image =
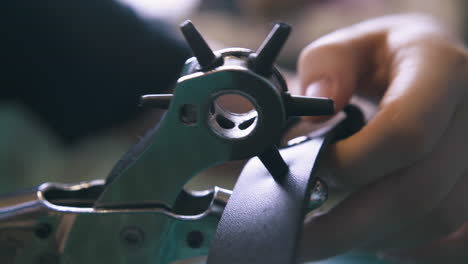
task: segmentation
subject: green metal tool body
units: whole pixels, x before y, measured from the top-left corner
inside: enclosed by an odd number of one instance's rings
[[[280,136],[286,120],[286,116],[280,93],[274,85],[267,79],[253,73],[246,67],[246,55],[251,53],[245,50],[229,50],[220,52],[225,63],[212,71],[200,73],[196,72],[183,76],[179,81],[169,108],[153,138],[147,147],[140,155],[137,162],[133,163],[107,183],[107,187],[96,206],[112,207],[121,206],[127,203],[166,203],[169,207],[173,205],[178,195],[177,191],[167,193],[167,190],[181,190],[188,180],[200,172],[208,168],[228,161],[248,158],[259,154],[275,143]],[[256,113],[247,113],[241,123],[254,118],[252,125],[243,130],[236,130],[224,128],[217,121],[215,116],[221,113],[212,113],[216,99],[225,94],[236,94],[245,97],[254,105]],[[236,118],[242,119],[240,115],[231,114],[222,118],[231,119]],[[187,68],[193,68],[196,60],[188,61]],[[158,174],[151,177],[148,173],[154,172]]]
[[[17,193],[0,199],[0,259],[2,263],[143,263],[171,263],[178,260],[207,255],[218,224],[232,191],[216,187],[202,192],[184,191],[184,186],[191,178],[208,168],[230,161],[258,157],[273,177],[280,177],[288,167],[275,145],[280,140],[289,116],[306,115],[325,115],[334,113],[332,100],[324,98],[295,97],[287,93],[286,84],[273,63],[289,32],[289,26],[279,23],[257,52],[245,49],[233,48],[212,53],[191,23],[185,23],[182,29],[196,56],[187,61],[173,94],[143,96],[143,104],[169,108],[158,125],[119,161],[107,179],[71,185],[46,183],[28,192]],[[234,113],[224,108],[217,100],[227,94],[241,96],[254,107],[243,113]],[[311,197],[319,197],[311,202],[311,210],[320,205],[325,194],[321,188]]]

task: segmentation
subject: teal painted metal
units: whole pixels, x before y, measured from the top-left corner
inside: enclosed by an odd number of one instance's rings
[[[132,152],[118,164],[106,182],[97,181],[72,185],[44,184],[28,193],[12,195],[10,199],[5,199],[0,211],[0,231],[12,233],[9,237],[0,238],[0,245],[16,248],[22,254],[12,254],[11,263],[35,263],[39,261],[62,263],[156,263],[167,264],[173,261],[207,254],[216,227],[230,191],[218,188],[196,195],[186,195],[182,203],[178,200],[186,182],[200,171],[210,167],[230,160],[243,159],[261,154],[268,147],[276,143],[281,135],[286,119],[286,112],[282,99],[281,75],[273,75],[269,79],[248,70],[248,55],[252,52],[244,49],[229,49],[219,52],[225,58],[223,65],[206,73],[199,72],[193,59],[188,61],[184,70],[184,76],[179,80],[168,111],[156,130],[146,139],[144,148]],[[222,129],[212,129],[217,125],[211,110],[216,98],[225,93],[239,94],[251,101],[256,110],[255,128],[248,133],[233,135]],[[35,236],[35,228],[46,223],[51,233],[42,239]],[[202,240],[196,247],[188,241],[190,233],[195,231],[201,234]],[[183,109],[190,105],[194,115],[185,120]],[[196,212],[186,212],[180,208],[201,208]],[[11,244],[12,237],[19,243]],[[26,234],[24,239],[18,237],[22,233]],[[251,118],[251,113],[244,118]]]
[[[289,113],[300,113],[307,98],[294,98],[287,94],[284,80],[274,67],[266,74],[263,68],[261,75],[250,70],[253,52],[245,49],[227,49],[216,52],[215,61],[203,72],[195,59],[189,59],[178,82],[173,96],[165,96],[163,100],[170,100],[169,109],[159,125],[118,163],[106,181],[95,181],[70,185],[46,183],[28,192],[19,193],[0,199],[0,248],[7,249],[0,257],[1,263],[65,263],[70,264],[93,263],[118,263],[166,264],[183,259],[206,255],[224,207],[230,195],[230,190],[216,188],[199,193],[185,193],[182,187],[196,174],[208,168],[228,161],[248,158],[260,155],[279,141]],[[244,115],[238,115],[217,109],[215,99],[224,94],[235,94],[243,96],[253,104],[255,110]],[[221,114],[236,121],[236,125],[253,119],[247,129],[227,129],[216,118]],[[326,113],[332,110],[332,101],[324,99],[310,98],[312,102],[328,106]],[[313,199],[311,210],[322,204]],[[301,102],[301,107],[293,106],[294,102]]]
[[[130,204],[164,204],[171,207],[187,181],[200,172],[210,167],[232,160],[243,159],[261,154],[269,146],[275,144],[281,134],[286,118],[285,110],[280,93],[277,88],[268,80],[250,71],[245,67],[223,65],[215,70],[203,74],[196,72],[185,76],[180,79],[176,88],[173,99],[167,113],[161,122],[157,131],[145,151],[135,158],[135,162],[126,168],[118,175],[112,176],[112,180],[108,181],[106,188],[97,202],[95,207],[121,207]],[[216,98],[223,94],[239,94],[250,100],[257,110],[258,115],[254,130],[244,137],[233,140],[213,131],[210,127],[212,117],[210,110]],[[182,120],[184,108],[189,106],[197,121],[189,124]],[[231,64],[246,65],[246,57],[231,58]]]

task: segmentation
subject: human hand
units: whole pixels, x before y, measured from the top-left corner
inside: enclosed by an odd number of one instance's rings
[[[468,259],[468,203],[466,199],[468,191],[468,53],[461,43],[437,23],[426,17],[418,15],[400,15],[374,19],[337,31],[315,41],[303,50],[298,63],[298,70],[302,95],[331,97],[335,100],[337,110],[341,110],[349,101],[353,94],[358,93],[379,99],[379,107],[376,114],[360,132],[329,147],[325,154],[324,165],[329,171],[327,181],[332,187],[353,190],[352,194],[342,202],[324,214],[312,218],[305,223],[301,254],[303,260],[314,260],[329,257],[355,249],[369,249],[389,259],[409,263],[466,263]]]

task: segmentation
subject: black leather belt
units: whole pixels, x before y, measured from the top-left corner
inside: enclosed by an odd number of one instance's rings
[[[364,124],[362,113],[355,106],[348,106],[345,110],[347,117],[327,134],[308,139],[302,143],[280,150],[281,155],[289,168],[286,176],[280,179],[274,178],[258,158],[254,158],[249,161],[242,172],[234,188],[233,193],[226,206],[210,249],[207,264],[285,264],[297,262],[297,250],[312,185],[316,179],[315,168],[323,146],[332,141],[338,140],[354,133]]]

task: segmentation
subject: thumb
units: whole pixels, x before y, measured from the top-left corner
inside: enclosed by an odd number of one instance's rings
[[[371,69],[369,65],[373,65],[375,48],[381,39],[383,39],[384,34],[377,29],[373,32],[365,31],[360,27],[352,27],[345,30],[340,30],[319,39],[308,45],[302,52],[297,65],[300,89],[301,95],[332,98],[335,102],[336,112],[340,111],[349,103],[350,99],[357,87],[363,85],[367,86],[371,84],[361,84],[361,82],[375,79],[370,76]],[[312,120],[321,121],[330,117],[313,117]]]

